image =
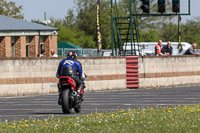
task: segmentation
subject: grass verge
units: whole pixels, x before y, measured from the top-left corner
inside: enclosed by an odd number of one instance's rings
[[[109,113],[98,113],[89,115],[79,116],[52,117],[47,119],[40,120],[38,119],[34,119],[21,121],[5,122],[0,123],[0,132],[16,133],[17,132],[24,133],[22,132],[31,133],[39,133],[66,132],[75,133],[79,132],[84,133],[82,132],[93,133],[105,133],[109,132],[114,133],[119,133],[124,132],[129,133],[142,133],[149,132],[156,133],[167,132],[165,133],[189,132],[196,133],[200,131],[200,105],[190,105],[186,106],[176,106],[164,107],[150,108],[151,107],[144,108],[140,108],[132,110],[120,110],[115,112]]]

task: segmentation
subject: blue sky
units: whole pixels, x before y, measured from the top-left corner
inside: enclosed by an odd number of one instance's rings
[[[49,17],[60,18],[64,18],[65,15],[66,17],[67,11],[67,10],[73,7],[74,5],[74,4],[73,0],[5,0],[9,2],[12,1],[16,3],[17,6],[22,5],[23,7],[22,13],[24,14],[25,20],[31,21],[32,20],[37,20],[44,21],[44,13],[45,11],[47,15],[47,19],[51,18]]]
[[[12,1],[16,3],[17,5],[21,5],[23,6],[23,10],[22,13],[24,14],[25,18],[25,20],[31,21],[32,20],[37,20],[44,21],[44,13],[45,11],[47,15],[47,19],[51,18],[49,17],[60,18],[64,18],[65,15],[66,17],[67,11],[68,9],[74,7],[74,3],[73,0],[6,0],[8,1]],[[200,16],[200,9],[199,4],[200,6],[200,0],[191,0],[191,16],[182,16],[182,21],[184,22],[191,19],[195,16],[195,17]],[[189,0],[181,0],[181,7],[182,11],[187,11],[187,1]]]

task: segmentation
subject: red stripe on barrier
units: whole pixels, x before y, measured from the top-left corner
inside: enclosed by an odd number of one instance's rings
[[[138,84],[140,82],[138,81],[127,81],[127,84]]]
[[[138,56],[127,56],[126,59],[126,77],[127,83],[126,81],[127,85],[127,88],[137,88],[139,87],[138,74]]]
[[[138,70],[132,69],[127,69],[127,73],[138,73]]]
[[[133,85],[127,85],[127,88],[138,88],[140,86],[136,84],[131,84]]]
[[[138,80],[138,77],[126,77],[127,81],[130,80],[135,81],[133,80]]]

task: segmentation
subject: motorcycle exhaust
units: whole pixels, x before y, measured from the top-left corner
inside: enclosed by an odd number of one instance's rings
[[[73,91],[72,94],[72,96],[75,96],[73,97],[77,96],[77,92],[75,91]]]

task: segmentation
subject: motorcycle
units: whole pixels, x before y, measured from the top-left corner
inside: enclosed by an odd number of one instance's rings
[[[82,110],[81,109],[82,100],[80,95],[78,95],[78,90],[76,88],[76,83],[71,77],[67,76],[61,76],[59,79],[59,84],[61,89],[60,96],[61,104],[63,113],[66,114],[72,113],[72,109],[74,108],[74,110],[77,114],[78,113]]]

